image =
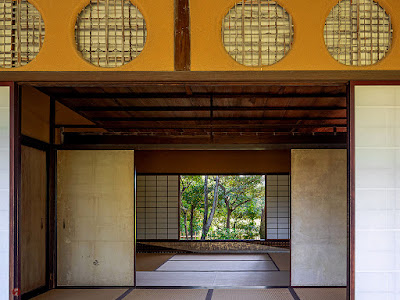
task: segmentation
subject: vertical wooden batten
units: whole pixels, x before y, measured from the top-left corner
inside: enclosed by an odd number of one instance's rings
[[[190,30],[190,11],[189,0],[175,0],[175,23],[174,54],[175,58],[174,62],[175,66],[175,71],[191,71],[191,53]]]
[[[52,97],[50,100],[50,124],[49,128],[50,146],[48,156],[47,158],[48,172],[48,237],[47,258],[48,256],[47,272],[48,288],[52,289],[56,288],[56,221],[57,223],[56,216],[56,159],[55,136],[55,101]]]
[[[355,227],[355,157],[355,125],[354,127],[355,118],[354,114],[355,110],[354,85],[352,81],[348,86],[347,107],[347,129],[348,135],[347,137],[348,141],[347,152],[348,192],[348,205],[347,209],[348,223],[348,238],[347,277],[347,299],[351,300],[355,300]]]
[[[10,292],[9,297],[11,299],[21,299],[21,296],[17,294],[14,296],[12,292],[15,289],[21,289],[21,275],[20,260],[21,262],[20,250],[19,221],[21,208],[20,205],[21,181],[21,97],[21,90],[19,86],[12,82],[0,84],[1,85],[10,87],[10,239],[9,250],[10,254],[9,277],[9,288]]]

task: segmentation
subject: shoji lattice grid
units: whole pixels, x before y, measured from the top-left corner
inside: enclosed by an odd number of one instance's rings
[[[179,235],[179,175],[137,175],[137,239],[178,239]]]
[[[355,280],[355,299],[400,299],[400,86],[355,86],[355,100],[355,215]]]
[[[266,230],[267,234],[266,239],[290,239],[290,175],[266,175],[266,204],[267,208],[266,213]]]
[[[373,65],[386,56],[391,47],[392,41],[392,31],[391,18],[379,4],[372,0],[342,0],[334,7],[326,20],[324,31],[325,43],[328,50],[332,57],[344,65],[358,66]]]
[[[143,16],[139,10],[128,0],[91,0],[89,5],[79,14],[76,25],[76,40],[78,50],[86,60],[95,65],[101,67],[119,67],[135,59],[142,51],[146,42],[147,32],[146,24]]]
[[[10,1],[12,0],[0,0],[0,67],[7,68],[19,67],[27,64],[37,56],[43,44],[45,35],[45,25],[40,13],[33,5],[24,0]]]
[[[222,24],[222,35],[223,43],[227,52],[238,62],[246,66],[256,66],[271,65],[281,60],[291,49],[293,40],[293,25],[291,16],[275,1],[263,0],[247,0],[236,4],[228,13],[225,17]]]

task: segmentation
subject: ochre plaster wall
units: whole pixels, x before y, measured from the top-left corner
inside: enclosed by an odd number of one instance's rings
[[[400,70],[400,46],[398,42],[398,37],[400,33],[400,0],[379,0],[380,5],[391,15],[394,34],[392,48],[388,56],[375,65],[364,67],[354,67],[342,65],[331,57],[325,46],[323,32],[325,21],[331,10],[338,2],[338,0],[304,0],[300,1],[286,0],[276,0],[292,16],[294,25],[294,40],[293,47],[286,57],[274,65],[263,67],[246,67],[238,63],[226,52],[222,43],[221,28],[223,18],[232,6],[242,0],[190,0],[191,10],[192,70],[195,71],[262,70],[369,70]]]
[[[21,128],[22,134],[48,143],[50,131],[49,127],[50,109],[50,97],[46,95],[34,88],[27,86],[22,87],[21,122]]]
[[[272,150],[270,151],[135,151],[135,157],[136,169],[138,173],[184,173],[191,174],[218,173],[222,174],[237,173],[286,173],[290,172],[290,150]]]
[[[89,2],[89,0],[29,0],[41,13],[45,23],[45,38],[43,46],[40,52],[35,59],[25,66],[19,68],[5,69],[1,69],[1,71],[103,71],[111,70],[112,71],[133,71],[137,70],[146,71],[172,71],[174,67],[174,4],[173,0],[133,0],[134,5],[137,6],[145,18],[148,31],[147,41],[144,49],[140,55],[131,62],[118,68],[102,68],[94,66],[82,58],[80,54],[76,49],[75,36],[75,24],[78,15],[81,11]]]
[[[316,70],[400,70],[400,46],[398,40],[400,32],[400,0],[382,0],[378,1],[391,16],[394,31],[392,49],[387,57],[375,65],[363,67],[353,67],[343,65],[333,59],[326,49],[324,42],[323,31],[325,19],[338,0],[304,0],[300,1],[284,0],[277,0],[292,16],[294,24],[294,45],[288,55],[275,65],[263,67],[246,67],[234,61],[225,50],[222,43],[221,30],[222,19],[232,6],[241,0],[190,0],[191,36],[191,61],[192,71],[233,71],[244,70],[252,71],[263,70],[267,71]],[[148,30],[148,36],[145,48],[141,54],[131,62],[119,68],[102,68],[94,66],[84,60],[76,49],[74,30],[77,15],[89,1],[81,0],[56,1],[52,0],[29,0],[39,9],[45,22],[46,30],[45,42],[38,56],[26,66],[10,69],[0,69],[2,71],[174,71],[174,0],[131,0],[139,8],[145,17]]]

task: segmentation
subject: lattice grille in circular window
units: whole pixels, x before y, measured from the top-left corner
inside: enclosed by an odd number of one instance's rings
[[[27,64],[36,57],[40,50],[44,41],[45,33],[45,29],[44,22],[38,10],[31,4],[24,0],[18,0],[14,1],[8,0],[0,0],[0,67],[7,68],[19,67]]]
[[[243,0],[230,9],[228,13],[223,20],[222,29],[222,35],[223,43],[227,52],[238,62],[246,66],[256,66],[271,65],[279,61],[290,51],[293,41],[293,25],[291,16],[277,2],[268,0]]]
[[[325,44],[330,54],[338,61],[343,64],[353,66],[364,66],[374,64],[386,56],[391,47],[392,39],[392,33],[391,18],[379,4],[372,0],[343,0],[336,5],[330,13],[326,21],[324,30]]]
[[[81,11],[78,17],[75,31],[78,50],[87,61],[97,66],[104,67],[119,67],[135,59],[142,51],[146,42],[147,32],[146,24],[143,16],[139,10],[128,0],[91,0],[89,5]]]

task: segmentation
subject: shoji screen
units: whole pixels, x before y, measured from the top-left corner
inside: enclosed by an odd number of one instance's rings
[[[383,300],[400,299],[400,168],[400,86],[355,86],[355,183],[356,187],[355,196],[355,269],[356,273],[355,284],[356,299],[378,299]]]
[[[178,239],[179,235],[179,175],[137,175],[137,239]]]
[[[266,210],[267,230],[267,239],[290,239],[290,175],[266,175],[266,202],[267,206]]]

